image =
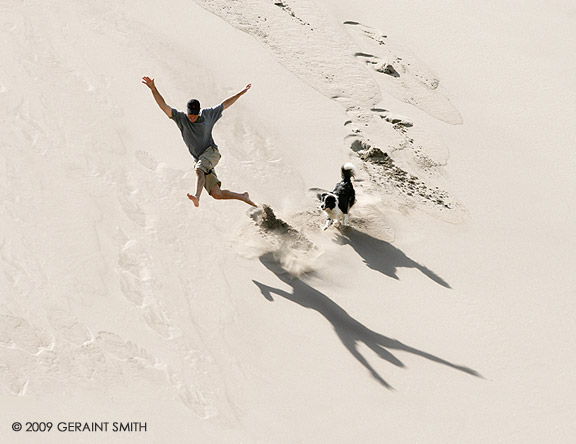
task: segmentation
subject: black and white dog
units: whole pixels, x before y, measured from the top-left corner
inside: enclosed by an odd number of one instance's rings
[[[354,176],[354,168],[351,163],[347,163],[341,167],[341,175],[342,179],[335,187],[332,192],[324,192],[318,196],[321,201],[321,207],[327,218],[326,225],[322,228],[325,230],[332,225],[334,221],[341,221],[342,226],[347,226],[348,222],[348,215],[351,208],[355,203],[355,191],[351,180]]]

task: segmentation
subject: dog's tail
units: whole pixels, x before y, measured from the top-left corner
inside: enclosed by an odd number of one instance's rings
[[[342,178],[345,182],[349,182],[352,180],[349,180],[355,176],[354,166],[352,163],[348,162],[341,167],[341,174]]]

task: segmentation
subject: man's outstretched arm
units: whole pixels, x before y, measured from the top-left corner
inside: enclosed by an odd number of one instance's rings
[[[142,82],[151,89],[154,98],[158,105],[166,115],[170,118],[172,118],[172,107],[166,104],[165,100],[159,92],[155,85],[154,80],[148,77],[143,77]]]
[[[232,96],[228,98],[222,102],[224,109],[226,109],[236,102],[239,98],[243,95],[251,88],[251,84],[248,84],[243,90]]]

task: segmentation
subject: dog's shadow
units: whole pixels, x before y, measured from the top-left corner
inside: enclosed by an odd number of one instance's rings
[[[336,242],[341,245],[350,245],[363,259],[366,265],[370,268],[380,272],[394,279],[398,280],[397,269],[401,267],[410,268],[416,268],[433,281],[446,288],[451,288],[447,282],[431,270],[408,257],[402,251],[385,241],[373,237],[352,227],[348,226],[341,229],[336,238]]]
[[[371,374],[378,382],[387,388],[392,389],[391,385],[385,381],[358,350],[359,343],[363,343],[381,358],[398,367],[404,367],[404,364],[389,350],[396,350],[414,354],[429,360],[475,376],[480,376],[474,369],[454,364],[431,354],[406,345],[399,341],[375,332],[371,330],[352,317],[341,307],[324,294],[312,287],[302,280],[289,274],[276,263],[271,255],[267,254],[260,258],[261,263],[282,281],[292,287],[292,293],[252,280],[267,300],[274,301],[273,295],[281,296],[305,308],[315,310],[331,323],[338,337],[346,348]]]

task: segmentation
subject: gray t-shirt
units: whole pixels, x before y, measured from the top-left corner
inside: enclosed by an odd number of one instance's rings
[[[190,153],[197,162],[199,157],[205,150],[211,146],[217,149],[218,148],[213,139],[212,134],[212,130],[215,124],[222,115],[223,109],[223,103],[215,107],[202,109],[201,113],[197,121],[193,123],[189,121],[186,113],[177,110],[172,108],[172,118],[180,130],[184,141],[188,148]]]

